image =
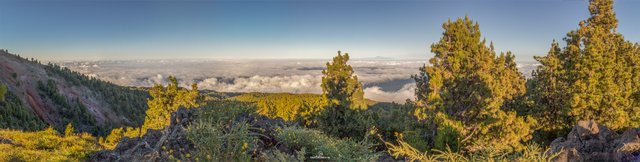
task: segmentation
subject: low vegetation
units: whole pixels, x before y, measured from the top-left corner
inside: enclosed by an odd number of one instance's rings
[[[269,161],[277,159],[300,160],[324,156],[340,161],[369,161],[376,160],[380,154],[372,149],[373,143],[365,140],[357,142],[350,140],[345,140],[325,135],[323,132],[316,130],[294,126],[274,126],[275,129],[269,134],[260,133],[255,129],[265,129],[252,126],[245,118],[253,118],[250,116],[257,116],[256,111],[256,106],[251,103],[232,101],[213,101],[198,110],[196,119],[187,131],[188,138],[194,142],[198,151],[197,153],[193,155],[196,159],[208,161],[248,161],[260,159]],[[260,137],[266,137],[273,136],[274,138],[269,140],[277,141],[278,146],[264,144],[271,141],[265,141]],[[278,148],[287,148],[287,150],[281,150]]]
[[[196,160],[211,161],[247,161],[251,160],[253,151],[257,146],[257,136],[250,131],[250,127],[246,122],[242,121],[236,122],[235,118],[241,115],[245,115],[255,113],[255,105],[246,103],[233,101],[217,101],[210,102],[199,110],[197,115],[198,117],[187,130],[187,137],[193,141],[198,151],[194,156]]]
[[[444,150],[439,150],[435,149],[423,152],[413,147],[408,143],[404,141],[402,134],[398,134],[398,138],[396,143],[384,142],[392,156],[399,158],[403,158],[408,161],[434,162],[439,161],[508,161],[531,162],[547,162],[559,155],[556,153],[550,153],[548,148],[545,150],[540,146],[534,143],[526,144],[524,149],[520,151],[510,152],[505,152],[501,149],[488,146],[482,149],[482,151],[468,154],[464,154],[459,152],[455,152],[448,148]]]
[[[323,110],[326,104],[326,100],[321,95],[315,94],[301,94],[279,93],[248,93],[231,98],[239,101],[256,103],[257,108],[257,112],[262,115],[272,118],[281,118],[287,121],[298,121],[307,126],[313,126],[317,125],[317,118],[316,114]]]
[[[276,137],[278,141],[281,141],[281,145],[298,152],[303,151],[305,152],[305,158],[317,159],[326,158],[335,161],[376,161],[380,156],[382,154],[373,150],[375,144],[367,138],[360,141],[355,141],[351,139],[341,139],[329,136],[320,131],[311,129],[292,127],[286,127],[279,130]]]
[[[63,135],[50,127],[41,131],[33,132],[26,132],[15,130],[0,130],[0,161],[82,161],[95,152],[102,149],[97,143],[96,138],[89,134],[85,133]]]

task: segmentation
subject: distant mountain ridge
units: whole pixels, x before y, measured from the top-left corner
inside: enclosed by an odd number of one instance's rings
[[[148,94],[144,89],[123,87],[75,72],[57,65],[51,64],[44,65],[34,59],[26,59],[10,53],[6,50],[0,50],[0,82],[7,86],[7,101],[0,103],[0,107],[4,111],[0,117],[0,128],[6,128],[26,130],[36,130],[49,125],[61,131],[67,124],[71,123],[79,131],[97,134],[105,134],[110,129],[115,127],[140,125],[144,119],[144,112],[147,108],[146,101]],[[26,119],[34,116],[38,118],[32,119]],[[24,122],[37,123],[29,125]]]

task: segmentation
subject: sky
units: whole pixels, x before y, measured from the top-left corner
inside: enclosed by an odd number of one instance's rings
[[[576,29],[579,21],[588,18],[588,0],[385,0],[238,0],[234,1],[218,0],[50,0],[0,0],[0,48],[8,49],[14,53],[43,60],[120,59],[162,59],[185,58],[242,59],[290,59],[294,58],[315,59],[328,59],[335,55],[337,50],[348,51],[353,58],[372,58],[377,57],[394,58],[427,59],[432,56],[429,46],[440,39],[442,32],[442,23],[450,19],[467,16],[479,23],[481,31],[487,41],[493,41],[497,51],[513,51],[518,61],[531,61],[533,56],[546,54],[553,39],[561,40],[569,30]],[[640,41],[640,0],[617,0],[615,5],[619,26],[618,31],[634,43]]]

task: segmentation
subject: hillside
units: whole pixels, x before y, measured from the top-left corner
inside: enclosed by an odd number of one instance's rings
[[[51,64],[45,65],[34,59],[27,60],[4,50],[0,50],[0,81],[7,89],[5,101],[0,103],[2,114],[0,121],[0,128],[7,128],[25,130],[38,130],[49,125],[60,131],[69,123],[72,123],[77,130],[83,132],[90,132],[94,134],[102,134],[114,127],[139,125],[142,123],[148,95],[146,90],[123,87],[86,76],[63,67]]]

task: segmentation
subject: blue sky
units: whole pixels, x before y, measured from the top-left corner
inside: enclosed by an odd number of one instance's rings
[[[24,1],[0,0],[0,47],[25,56],[48,60],[82,59],[197,58],[331,58],[337,50],[347,51],[355,58],[382,57],[427,59],[431,56],[429,46],[441,37],[443,21],[467,15],[479,23],[484,37],[489,41],[493,41],[498,51],[512,51],[520,61],[532,60],[532,56],[546,54],[552,39],[561,40],[567,32],[576,28],[579,21],[588,18],[587,0],[476,0],[472,1],[456,0],[395,0],[349,0],[345,1],[291,0],[216,1],[212,0],[161,1],[141,0],[55,0],[48,1],[32,0]],[[618,30],[629,40],[637,43],[640,39],[640,1],[628,0],[617,0],[614,6],[620,23]]]

